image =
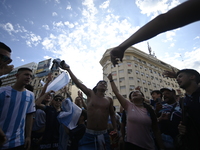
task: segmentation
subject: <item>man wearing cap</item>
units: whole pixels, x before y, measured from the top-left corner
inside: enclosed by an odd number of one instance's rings
[[[181,88],[185,90],[186,92],[184,100],[184,108],[186,115],[186,122],[181,122],[181,124],[179,124],[179,130],[180,134],[186,135],[187,139],[188,140],[184,142],[187,142],[190,147],[190,149],[195,150],[199,150],[200,148],[200,88],[198,85],[200,82],[200,75],[196,70],[192,69],[184,69],[177,72],[177,81],[180,87]]]
[[[156,111],[158,116],[158,120],[161,133],[162,133],[162,137],[166,150],[175,150],[173,142],[175,137],[178,135],[178,127],[179,123],[181,120],[181,111],[179,103],[176,102],[176,94],[175,90],[169,87],[167,88],[163,88],[160,90],[163,96],[165,104],[157,103],[156,106]],[[160,108],[162,109],[159,109]]]

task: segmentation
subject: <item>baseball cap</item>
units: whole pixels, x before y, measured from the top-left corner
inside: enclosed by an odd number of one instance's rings
[[[174,93],[176,93],[176,92],[173,88],[169,87],[165,87],[167,88],[161,88],[160,90],[162,94],[165,90],[166,90],[170,91]]]

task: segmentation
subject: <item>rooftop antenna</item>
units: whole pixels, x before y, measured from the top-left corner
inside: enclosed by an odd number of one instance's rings
[[[150,56],[151,54],[152,51],[150,45],[149,47],[149,42],[147,42],[148,49]]]

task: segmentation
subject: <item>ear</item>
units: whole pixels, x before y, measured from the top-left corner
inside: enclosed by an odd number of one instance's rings
[[[196,80],[196,76],[194,75],[190,75],[189,79],[190,78],[192,80]]]
[[[18,78],[19,74],[17,74],[19,73],[15,74],[15,77]]]

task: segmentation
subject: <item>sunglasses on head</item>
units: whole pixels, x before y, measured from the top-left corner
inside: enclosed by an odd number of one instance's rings
[[[60,101],[61,103],[62,99],[58,98],[54,99],[56,101]]]
[[[11,58],[5,55],[1,54],[0,53],[0,57],[4,63],[5,62],[11,60]]]

